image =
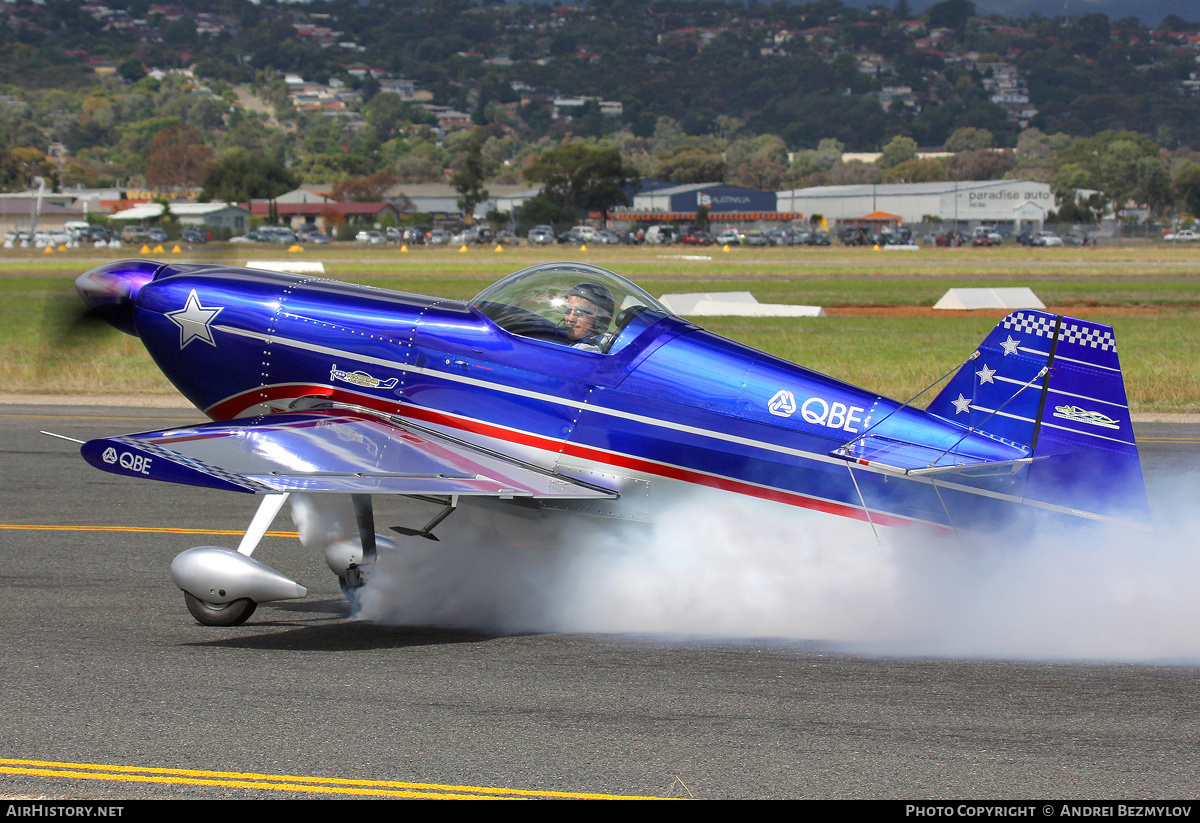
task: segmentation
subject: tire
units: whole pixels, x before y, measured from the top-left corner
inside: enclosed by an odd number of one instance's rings
[[[215,604],[204,601],[185,591],[184,595],[186,604],[189,611],[196,620],[203,625],[228,627],[242,624],[253,614],[258,604],[249,599],[243,598],[227,604]]]

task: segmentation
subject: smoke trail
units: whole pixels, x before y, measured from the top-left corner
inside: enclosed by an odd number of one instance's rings
[[[627,632],[818,640],[845,644],[847,651],[874,654],[1149,661],[1200,659],[1200,606],[1192,590],[1200,575],[1200,553],[1194,552],[1195,523],[1168,523],[1153,535],[1091,534],[1084,537],[938,536],[920,529],[890,531],[877,543],[867,525],[772,504],[713,496],[681,503],[662,513],[653,526],[621,526],[608,520],[527,513],[508,515],[497,507],[463,507],[437,529],[441,543],[408,537],[384,552],[361,600],[361,617],[379,622],[460,626],[497,631]],[[323,506],[297,518],[307,545],[354,533],[348,505],[338,515]],[[395,522],[421,523],[428,513]]]

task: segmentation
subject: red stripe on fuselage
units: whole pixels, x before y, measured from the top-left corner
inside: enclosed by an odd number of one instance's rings
[[[212,419],[231,419],[244,410],[265,402],[308,395],[324,395],[335,401],[350,403],[390,414],[439,425],[508,442],[644,473],[867,522],[890,526],[906,526],[922,522],[874,511],[869,517],[863,509],[782,489],[760,486],[731,478],[703,473],[626,454],[606,451],[580,444],[556,440],[525,432],[504,428],[479,420],[461,417],[418,406],[396,403],[331,387],[312,384],[283,384],[258,388],[223,400],[205,411]]]

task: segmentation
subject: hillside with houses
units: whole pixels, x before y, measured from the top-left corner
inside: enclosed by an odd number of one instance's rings
[[[834,0],[793,4],[596,0],[585,5],[479,4],[462,0],[390,0],[293,3],[201,0],[186,5],[129,0],[48,0],[39,4],[0,4],[0,187],[23,192],[40,179],[49,191],[112,190],[122,202],[208,198],[241,202],[317,185],[335,202],[365,201],[404,185],[441,185],[459,191],[536,186],[544,154],[578,143],[619,156],[625,178],[652,178],[678,185],[716,182],[770,192],[818,186],[1026,178],[1048,184],[1067,216],[1084,220],[1129,201],[1151,214],[1194,213],[1200,178],[1200,23],[1169,16],[1155,25],[1097,14],[1022,19],[980,14],[970,0],[944,0],[916,15],[904,1],[857,10]],[[1088,146],[1114,152],[1128,179],[1114,196],[1111,164],[1088,154]]]

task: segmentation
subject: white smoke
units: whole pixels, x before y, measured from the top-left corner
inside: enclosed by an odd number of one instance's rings
[[[708,495],[661,512],[653,525],[620,524],[612,520],[521,511],[509,516],[496,506],[462,506],[435,530],[441,542],[401,537],[395,550],[384,550],[361,599],[360,618],[387,623],[468,627],[492,631],[617,632],[827,641],[857,653],[943,656],[1193,662],[1200,659],[1200,605],[1193,591],[1200,576],[1200,552],[1195,552],[1194,524],[1160,523],[1155,535],[1101,534],[1039,538],[937,536],[919,528],[885,531],[878,542],[867,524],[768,503]],[[336,509],[322,500],[320,507],[302,502],[295,509],[306,546],[356,533],[348,503]],[[390,517],[377,512],[377,525],[421,526],[438,510],[427,508]]]

